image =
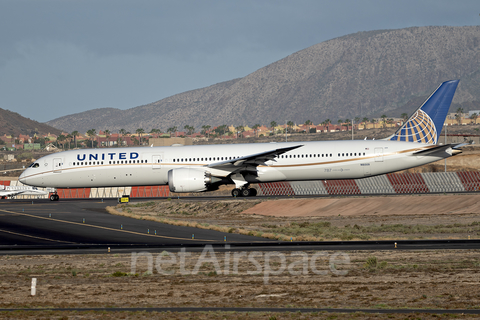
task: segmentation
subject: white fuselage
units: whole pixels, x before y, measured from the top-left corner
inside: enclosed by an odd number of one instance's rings
[[[244,175],[247,182],[263,182],[340,179],[355,179],[393,172],[421,165],[442,159],[450,155],[440,156],[417,156],[412,153],[433,147],[432,145],[408,142],[381,140],[353,140],[345,141],[296,142],[185,146],[83,149],[60,152],[43,157],[36,161],[37,166],[27,168],[18,179],[23,183],[32,186],[61,188],[86,187],[106,187],[148,185],[168,185],[168,170],[180,168],[201,168],[215,176],[227,177],[229,173],[206,166],[231,159],[285,147],[303,145],[277,157],[274,161],[268,161],[258,166],[255,173]]]

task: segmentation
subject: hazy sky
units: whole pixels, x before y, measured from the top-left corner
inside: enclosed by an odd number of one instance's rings
[[[150,103],[178,93],[245,76],[292,53],[326,40],[361,31],[435,25],[463,26],[480,24],[480,0],[389,1],[385,0],[335,0],[330,1],[310,0],[233,1],[179,0],[172,1],[72,0],[0,0],[0,108],[12,110],[32,119],[43,122],[65,115],[92,109],[107,107],[126,109]]]

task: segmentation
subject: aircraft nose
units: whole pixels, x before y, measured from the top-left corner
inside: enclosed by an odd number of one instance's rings
[[[27,184],[27,180],[25,172],[26,172],[26,170],[22,172],[18,179],[22,184]]]

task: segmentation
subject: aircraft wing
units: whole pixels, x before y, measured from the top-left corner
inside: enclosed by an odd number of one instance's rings
[[[29,190],[0,190],[0,197],[8,197],[17,195],[25,192]]]
[[[271,150],[265,152],[249,155],[234,159],[220,162],[213,163],[207,166],[208,168],[215,169],[232,172],[238,171],[241,169],[247,169],[244,167],[249,167],[254,170],[258,165],[265,165],[265,162],[270,161],[275,161],[275,158],[280,155],[303,146],[304,145],[296,145],[294,146],[288,147]]]

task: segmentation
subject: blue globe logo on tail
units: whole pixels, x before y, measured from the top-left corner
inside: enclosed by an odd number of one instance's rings
[[[421,110],[417,110],[412,116],[404,125],[390,140],[425,143],[428,144],[435,144],[437,140],[437,131],[434,123],[432,119],[425,112]]]
[[[442,83],[428,99],[420,106],[400,129],[394,134],[386,139],[387,140],[413,142],[428,144],[437,144],[444,123],[459,81],[460,80],[450,80]]]

